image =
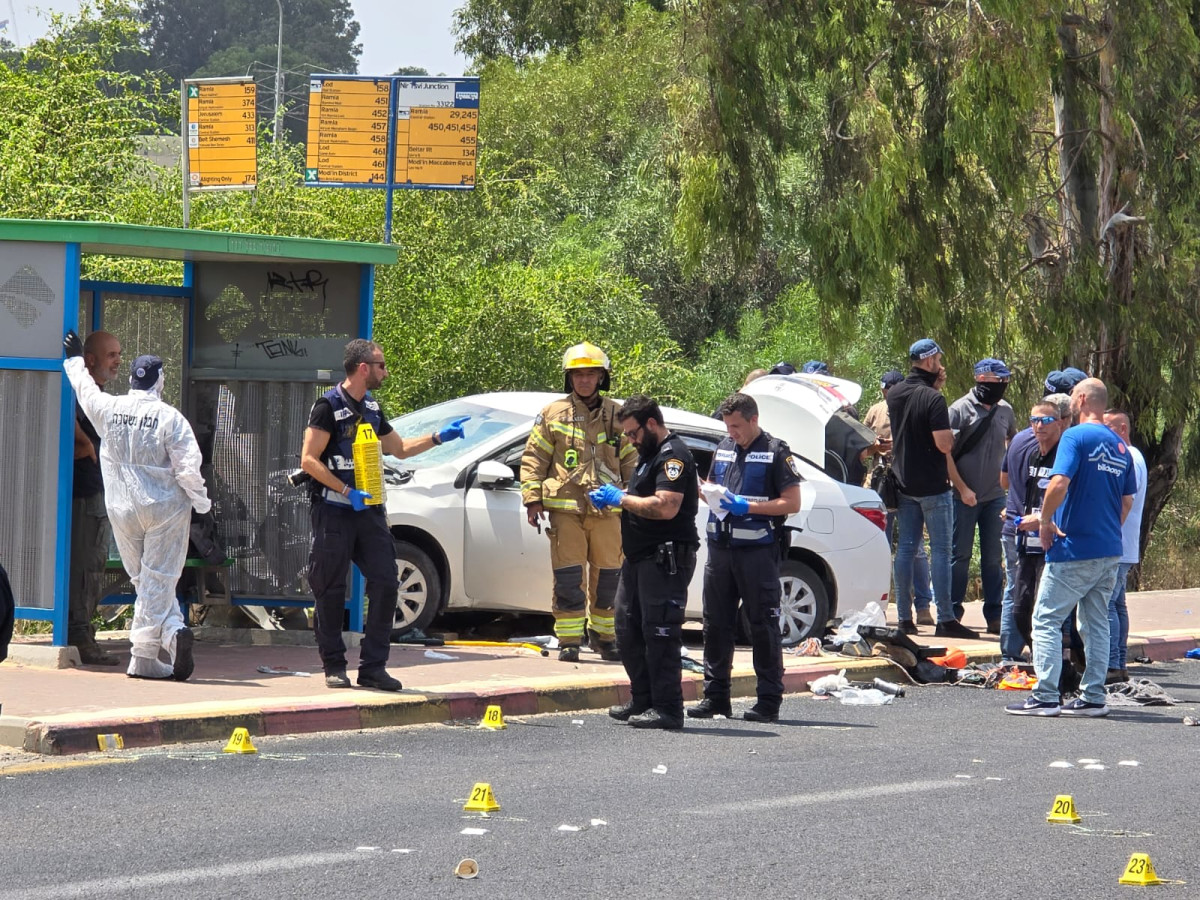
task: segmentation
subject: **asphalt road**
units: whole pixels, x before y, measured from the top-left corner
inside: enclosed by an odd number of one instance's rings
[[[1188,882],[1155,890],[1173,896],[1197,892],[1200,870],[1195,812],[1200,794],[1200,730],[1180,724],[1200,703],[1200,662],[1134,667],[1184,702],[1180,706],[1120,710],[1103,720],[1021,719],[1000,712],[1017,695],[969,688],[916,688],[886,708],[850,707],[806,697],[788,698],[777,726],[718,720],[677,733],[639,732],[596,712],[528,718],[500,732],[445,726],[257,740],[259,755],[225,756],[217,744],[52,760],[0,774],[0,900],[82,897],[195,898],[320,897],[750,897],[1123,898],[1140,889],[1117,884],[1132,852],[1148,852],[1160,877]],[[461,809],[475,782],[489,782],[502,809],[485,818]],[[1058,794],[1071,794],[1083,820],[1079,827],[1045,823]],[[477,879],[456,880],[453,867],[465,856],[479,861]]]

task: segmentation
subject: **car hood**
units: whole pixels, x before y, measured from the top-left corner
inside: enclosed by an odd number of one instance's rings
[[[829,376],[797,373],[792,375],[770,375],[755,379],[740,391],[754,398],[759,406],[760,426],[771,434],[786,441],[793,451],[818,464],[825,459],[825,426],[835,412],[858,401],[862,393],[862,387],[854,382]]]

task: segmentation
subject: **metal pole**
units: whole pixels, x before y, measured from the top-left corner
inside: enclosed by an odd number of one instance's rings
[[[181,81],[181,115],[182,175],[183,185],[182,208],[183,228],[190,228],[190,163],[188,117],[187,81]]]
[[[280,138],[281,129],[282,79],[282,52],[283,30],[283,11],[282,0],[276,0],[279,10],[279,20],[277,44],[277,53],[275,83],[274,137],[274,143],[277,144]]]

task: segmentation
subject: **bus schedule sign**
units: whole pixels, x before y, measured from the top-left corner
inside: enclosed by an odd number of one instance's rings
[[[229,189],[255,188],[257,180],[257,107],[256,86],[252,79],[203,79],[184,81],[183,125],[186,138],[186,170],[185,187],[190,190],[218,188]]]
[[[479,97],[478,78],[433,78],[402,76],[369,79],[356,76],[317,75],[311,78],[305,184],[314,186],[404,189],[471,189],[475,185]]]

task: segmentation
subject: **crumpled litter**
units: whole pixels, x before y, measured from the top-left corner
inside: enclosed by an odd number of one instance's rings
[[[1187,651],[1185,654],[1185,658],[1192,659],[1200,659],[1200,647]]]
[[[257,672],[265,674],[282,675],[292,675],[302,677],[312,677],[310,672],[294,670],[284,666],[277,666],[259,665],[256,669]]]
[[[440,660],[455,660],[459,657],[454,656],[430,649],[427,649],[424,654],[425,658]]]
[[[668,770],[666,766],[661,764],[657,766],[652,770],[652,774],[666,774]]]
[[[790,648],[787,652],[800,656],[813,657],[818,657],[823,655],[823,651],[821,643],[819,639],[814,637],[809,637],[793,648]]]
[[[835,692],[849,687],[849,682],[845,677],[846,670],[842,669],[837,675],[832,674],[823,676],[809,683],[809,688],[812,693],[816,695],[831,695]]]
[[[996,686],[999,690],[1031,690],[1037,686],[1038,679],[1015,666],[1000,679]]]
[[[843,705],[852,705],[875,706],[891,704],[895,699],[893,695],[887,694],[875,688],[868,688],[864,689],[847,687],[832,693]]]

